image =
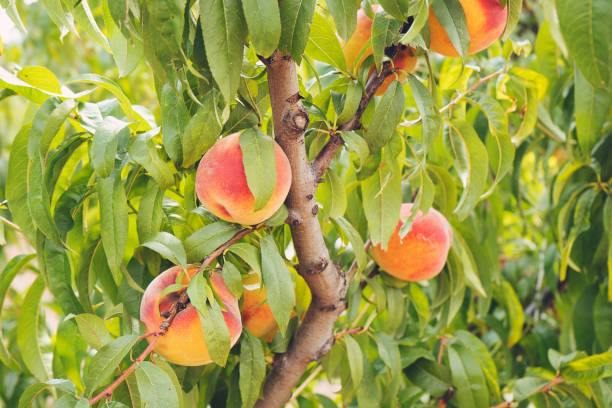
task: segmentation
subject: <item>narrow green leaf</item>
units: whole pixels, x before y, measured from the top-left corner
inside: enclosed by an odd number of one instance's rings
[[[182,167],[186,168],[191,166],[199,160],[203,155],[216,141],[220,133],[222,128],[217,110],[218,93],[210,92],[197,112],[189,121],[186,126],[182,135]],[[268,0],[258,0],[266,2]]]
[[[378,349],[378,354],[390,371],[393,378],[399,375],[401,371],[401,357],[397,343],[393,340],[392,336],[386,333],[378,332],[375,336]]]
[[[329,22],[324,16],[319,13],[315,13],[312,22],[310,35],[305,50],[308,56],[319,61],[327,63],[343,71],[347,71],[345,57],[335,32],[333,31]]]
[[[42,294],[45,288],[44,280],[39,276],[33,283],[26,294],[22,305],[17,324],[17,344],[22,356],[23,361],[30,372],[34,377],[40,380],[46,380],[50,378],[51,374],[51,360],[49,355],[43,351],[41,340],[41,326],[39,325],[40,315],[40,305]]]
[[[181,265],[186,267],[187,263],[185,250],[180,240],[170,233],[164,232],[158,232],[141,245],[150,249],[158,253],[164,258],[177,265]]]
[[[118,142],[121,137],[121,139],[129,137],[129,132],[128,123],[119,120],[111,116],[107,116],[95,130],[90,151],[92,165],[98,176],[103,178],[109,176],[113,171],[115,164],[115,157],[117,153]]]
[[[100,210],[100,223],[104,226],[101,230],[101,237],[108,264],[113,274],[118,273],[126,246],[128,235],[128,208],[125,190],[118,173],[113,173],[110,177],[98,179],[97,191]]]
[[[433,0],[431,5],[436,17],[448,35],[452,45],[462,58],[467,58],[471,40],[468,31],[465,12],[459,0]]]
[[[388,14],[383,11],[378,11],[375,15],[372,23],[371,32],[371,41],[374,60],[377,69],[380,73],[383,61],[385,48],[391,45],[398,35],[402,23],[400,21],[390,18]]]
[[[177,393],[181,390],[176,389],[170,378],[166,372],[152,363],[147,361],[143,361],[137,365],[135,372],[139,391],[142,401],[147,408],[157,408],[178,407],[179,403],[179,397]]]
[[[137,217],[137,228],[139,240],[141,242],[145,242],[156,233],[160,231],[164,216],[162,207],[162,203],[164,192],[160,187],[158,183],[153,180],[150,180],[142,197],[139,205]]]
[[[337,32],[344,41],[348,41],[348,40],[356,29],[357,21],[357,12],[360,6],[360,2],[357,0],[328,0],[326,3],[329,11],[334,21]]]
[[[451,386],[451,374],[449,369],[445,366],[425,358],[419,358],[416,362],[405,369],[404,372],[409,380],[420,388],[429,393],[435,397],[442,397]]]
[[[126,335],[120,337],[105,345],[92,357],[91,361],[87,367],[83,380],[85,387],[85,395],[91,397],[98,388],[115,372],[117,367],[123,359],[130,351],[134,345],[138,342],[138,336],[134,335]]]
[[[607,258],[608,280],[608,301],[612,302],[612,195],[608,195],[605,201],[603,211],[604,229],[607,235],[608,243]]]
[[[34,404],[38,396],[45,390],[55,388],[61,391],[73,394],[77,393],[76,392],[74,384],[68,379],[51,379],[45,382],[40,382],[34,383],[27,387],[19,399],[18,408],[30,408],[37,405]]]
[[[240,298],[242,296],[243,288],[242,277],[240,272],[236,266],[231,262],[225,259],[221,273],[225,284],[228,289],[236,298]]]
[[[306,46],[310,32],[310,26],[313,18],[316,2],[315,0],[285,0],[280,3],[280,11],[282,31],[278,48],[283,54],[290,54],[299,65]]]
[[[188,262],[195,262],[200,261],[214,250],[227,241],[239,230],[238,225],[220,221],[206,225],[199,229],[184,240],[184,244]]]
[[[265,134],[258,128],[251,128],[241,133],[239,139],[240,146],[242,154],[242,161],[249,189],[255,200],[253,211],[259,211],[266,205],[272,196],[276,185],[276,168],[275,143],[273,139]]]
[[[186,106],[182,96],[169,84],[165,84],[162,89],[161,98],[162,120],[162,132],[164,148],[169,156],[176,165],[180,164],[183,159],[182,154],[183,150],[181,136],[184,132],[190,117]]]
[[[409,2],[404,0],[381,0],[379,2],[385,11],[396,19],[400,21],[404,21],[408,10]]]
[[[461,198],[454,211],[460,220],[466,218],[470,212],[478,202],[486,184],[488,167],[488,155],[484,145],[471,125],[466,122],[459,120],[448,122],[448,143],[455,157],[455,161],[454,166],[458,173],[464,188]]]
[[[37,84],[35,85],[29,83],[29,82],[14,75],[2,67],[0,67],[0,87],[9,89],[31,101],[37,104],[42,104],[45,100],[51,96],[55,96],[65,98],[79,98],[91,92],[92,91],[86,91],[78,94],[74,94],[68,90],[63,90],[62,93],[44,90],[45,89]],[[53,77],[57,81],[54,75]]]
[[[418,10],[415,15],[412,24],[409,29],[400,40],[401,43],[404,44],[410,43],[414,41],[420,33],[422,29],[428,21],[430,7],[429,6],[430,0],[419,0],[420,2]]]
[[[560,29],[570,54],[573,58],[584,77],[594,88],[606,87],[610,81],[612,61],[612,51],[609,46],[609,41],[612,36],[612,3],[607,0],[586,0],[578,2],[570,0],[555,0]]]
[[[329,182],[331,191],[331,206],[327,212],[328,216],[332,218],[341,217],[345,212],[348,204],[346,192],[345,187],[343,182],[337,174],[333,169],[329,168],[326,173],[326,177]]]
[[[281,23],[278,2],[274,0],[243,0],[242,5],[251,40],[257,53],[266,58],[270,56],[274,51],[279,43],[281,32]]]
[[[512,389],[513,391],[513,396],[515,401],[521,401],[527,399],[538,391],[550,381],[544,378],[528,377],[523,377],[514,382]]]
[[[102,2],[104,23],[108,36],[109,44],[111,51],[119,72],[119,78],[125,77],[137,67],[143,55],[143,41],[135,36],[124,35],[121,30],[122,26],[126,32],[125,23],[127,12],[126,3],[118,2]],[[116,22],[112,15],[112,13],[117,11],[119,15]],[[118,10],[122,5],[124,10]]]
[[[225,366],[231,346],[230,335],[220,307],[215,298],[212,299],[212,304],[207,304],[207,299],[211,301],[207,293],[211,290],[202,274],[198,272],[190,281],[187,290],[191,302],[198,312],[204,335],[204,339],[211,359],[218,365]]]
[[[511,284],[504,280],[499,286],[495,288],[495,297],[501,300],[506,310],[509,329],[507,341],[508,347],[511,347],[521,339],[523,332],[523,327],[525,320],[523,308],[518,297]]]
[[[456,388],[456,397],[460,406],[472,407],[476,408],[480,407],[489,408],[489,395],[483,372],[476,358],[463,346],[459,344],[455,344],[448,347],[447,350],[453,383]]]
[[[70,10],[72,15],[82,30],[86,32],[86,33],[106,50],[110,52],[110,47],[107,39],[99,27],[94,17],[91,9],[87,0],[82,0],[77,4],[70,3],[70,0],[63,0],[66,9]]]
[[[370,154],[370,150],[368,144],[365,139],[355,132],[353,131],[343,131],[339,133],[346,144],[348,149],[356,153],[359,158],[360,165],[363,165]]]
[[[166,162],[162,159],[153,139],[153,134],[149,133],[142,133],[132,137],[128,145],[128,152],[131,158],[147,170],[159,185],[163,189],[170,187],[174,184],[174,171],[170,164]]]
[[[353,388],[358,388],[362,380],[363,376],[363,365],[364,357],[360,347],[356,340],[349,335],[345,335],[343,338],[345,342],[347,350],[347,356],[350,369],[350,373],[353,383]]]
[[[242,336],[240,346],[239,385],[242,402],[242,406],[246,408],[251,408],[257,401],[259,397],[266,372],[266,364],[264,356],[264,352],[261,341],[245,330]]]
[[[578,142],[585,157],[590,157],[591,150],[603,135],[599,133],[608,115],[612,101],[612,96],[605,87],[594,88],[591,84],[582,74],[580,70],[576,67],[574,70],[575,83],[574,90],[574,101],[576,120],[576,129]]]
[[[352,81],[347,85],[347,89],[342,110],[339,114],[337,118],[337,123],[343,124],[349,121],[351,117],[355,114],[359,106],[361,100],[362,94],[362,87],[357,81]]]
[[[461,263],[463,274],[467,282],[480,296],[486,297],[487,293],[483,287],[479,277],[477,265],[471,249],[460,232],[456,228],[453,231],[453,240],[452,247]]]
[[[278,324],[281,335],[285,335],[289,321],[295,302],[295,294],[291,274],[279,252],[272,235],[266,235],[260,238],[261,256],[261,263],[263,275],[263,283],[266,290],[267,300],[273,315]]]
[[[45,239],[42,245],[38,250],[42,259],[42,269],[46,278],[49,289],[55,298],[60,307],[66,314],[71,313],[77,314],[83,312],[82,306],[75,295],[71,285],[72,281],[72,268],[67,255],[64,249]]]
[[[262,274],[261,270],[260,255],[259,249],[253,245],[242,242],[238,242],[229,247],[228,251],[233,253],[245,261],[254,272],[260,276]]]
[[[442,125],[442,119],[436,107],[430,92],[417,78],[410,74],[407,79],[412,91],[412,94],[422,118],[423,133],[423,143],[425,148],[429,149],[440,132]]]
[[[509,38],[512,32],[518,24],[522,8],[523,0],[506,0],[506,6],[508,10],[506,26],[502,34],[501,39],[505,41]]]
[[[84,340],[94,349],[98,350],[112,341],[111,336],[107,329],[103,319],[96,315],[89,313],[85,313],[74,316],[79,330]]]
[[[388,143],[401,119],[404,109],[404,93],[402,85],[397,81],[393,81],[384,94],[381,99],[376,105],[374,115],[364,136],[370,148],[371,153],[377,152]]]
[[[247,25],[239,0],[204,0],[200,2],[200,14],[206,17],[206,24],[203,24],[202,30],[206,54],[212,75],[228,105],[232,100],[238,89],[242,64],[243,49],[247,33]]]

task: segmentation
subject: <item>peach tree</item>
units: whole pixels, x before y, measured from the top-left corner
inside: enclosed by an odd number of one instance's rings
[[[606,407],[612,405],[612,85],[612,4],[607,0],[363,0],[114,0],[44,1],[0,0],[1,16],[11,21],[17,38],[0,44],[0,288],[0,405],[10,407],[335,407]]]

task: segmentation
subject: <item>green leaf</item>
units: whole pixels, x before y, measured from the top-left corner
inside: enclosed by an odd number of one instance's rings
[[[240,346],[239,383],[240,393],[242,401],[242,406],[246,408],[251,408],[257,401],[259,397],[266,372],[266,364],[264,356],[264,352],[261,341],[245,330],[242,336]]]
[[[607,0],[586,0],[578,2],[570,0],[555,0],[560,29],[570,54],[574,59],[579,70],[594,88],[606,87],[610,80],[612,61],[612,51],[609,46],[609,40],[612,36],[612,4]]]
[[[331,194],[331,205],[327,212],[328,216],[332,218],[341,217],[345,212],[348,204],[347,201],[347,197],[345,187],[343,182],[337,174],[331,167],[326,172],[326,178],[329,183]]]
[[[419,35],[428,20],[430,7],[429,6],[430,0],[419,0],[419,6],[418,10],[414,16],[414,19],[409,29],[399,41],[403,44],[407,44],[413,42]]]
[[[495,288],[495,297],[501,300],[506,310],[509,329],[507,341],[507,346],[511,347],[521,339],[523,331],[523,326],[525,321],[525,317],[523,309],[519,299],[511,284],[504,280],[499,286]]]
[[[117,153],[118,141],[129,137],[129,131],[128,124],[111,116],[107,116],[95,130],[90,151],[92,165],[98,176],[102,178],[107,177],[112,173],[115,165],[115,157]]]
[[[586,157],[590,157],[591,150],[603,135],[599,134],[608,114],[612,101],[611,95],[606,88],[602,87],[596,88],[584,77],[579,69],[575,67],[574,72],[575,79],[574,94],[574,101],[576,120],[576,130],[578,142],[583,153]]]
[[[198,161],[209,148],[213,146],[221,132],[222,128],[217,110],[218,93],[211,92],[204,100],[196,113],[189,121],[182,134],[182,167],[186,168],[191,166]]]
[[[5,266],[0,275],[0,304],[3,304],[8,290],[17,274],[35,257],[35,254],[30,254],[28,255],[18,255],[11,259]],[[19,366],[9,352],[5,345],[4,341],[0,338],[0,360],[14,371],[19,371]],[[2,313],[2,308],[0,308],[0,317]],[[1,327],[2,320],[0,318],[0,327]]]
[[[162,133],[164,149],[175,164],[179,164],[183,161],[182,154],[183,150],[181,136],[185,133],[185,128],[190,119],[189,113],[182,96],[169,84],[165,84],[162,89],[161,98],[162,120]]]
[[[414,75],[408,75],[407,79],[412,91],[412,94],[422,119],[423,133],[422,131],[424,148],[429,149],[440,132],[442,125],[442,119],[436,107],[430,92]]]
[[[326,3],[329,11],[334,21],[337,32],[344,41],[348,41],[348,40],[356,29],[357,21],[357,12],[361,3],[357,0],[328,0]]]
[[[258,248],[250,244],[239,242],[229,247],[228,251],[236,255],[245,261],[249,266],[257,275],[261,276],[262,272],[261,273],[260,253]]]
[[[371,153],[377,152],[388,143],[401,119],[404,109],[404,92],[401,83],[397,81],[393,81],[377,104],[375,110],[373,118],[369,125],[364,137],[368,143]]]
[[[150,249],[158,253],[164,258],[177,265],[181,265],[186,268],[187,263],[185,250],[180,240],[170,233],[164,232],[158,232],[141,245]]]
[[[137,229],[140,242],[145,242],[153,235],[160,231],[164,216],[162,207],[162,203],[164,192],[156,181],[150,180],[142,197],[139,205],[137,217]]]
[[[200,14],[206,17],[206,24],[203,24],[202,31],[208,63],[213,77],[219,88],[227,105],[231,102],[239,87],[244,43],[247,35],[247,26],[239,0],[204,0],[200,2]]]
[[[241,133],[239,137],[239,141],[242,154],[242,161],[249,189],[255,200],[253,211],[258,211],[265,207],[275,190],[277,177],[276,168],[275,143],[273,139],[265,134],[258,128],[251,128]]]
[[[521,401],[526,399],[537,392],[549,382],[548,380],[543,378],[529,377],[523,377],[515,381],[512,388],[513,393],[513,397],[515,401]]]
[[[45,100],[51,96],[55,96],[63,98],[79,98],[91,92],[87,91],[77,94],[75,94],[66,89],[62,93],[45,90],[46,86],[39,84],[31,84],[27,81],[14,75],[2,67],[0,67],[0,88],[6,88],[11,90],[31,101],[37,104],[42,104]],[[44,83],[55,83],[58,79],[47,69],[45,69],[47,73]]]
[[[196,262],[201,260],[217,248],[227,241],[239,231],[237,224],[231,224],[223,221],[219,221],[207,225],[199,229],[184,240],[184,244],[188,262]]]
[[[471,125],[461,119],[448,122],[448,144],[455,157],[454,166],[460,178],[464,188],[461,198],[454,211],[460,220],[465,219],[478,202],[486,184],[488,167],[488,155],[484,145]]]
[[[359,158],[360,165],[363,165],[370,154],[370,150],[368,144],[365,139],[355,132],[353,131],[343,131],[339,133],[346,144],[348,149],[356,153]]]
[[[188,399],[182,390],[182,386],[178,379],[177,374],[170,364],[163,360],[156,360],[154,364],[165,372],[173,384],[174,390],[178,397],[178,404],[177,408],[183,408]]]
[[[128,152],[131,158],[147,170],[159,185],[163,189],[168,188],[174,184],[174,171],[170,164],[166,162],[162,159],[153,139],[152,133],[142,133],[133,137],[128,144]]]
[[[251,40],[254,47],[258,54],[266,58],[270,56],[277,47],[280,39],[281,31],[281,23],[278,2],[274,0],[243,0],[242,5]]]
[[[285,54],[290,54],[296,63],[300,64],[310,33],[310,26],[313,18],[316,2],[315,0],[283,0],[280,4],[281,25],[282,29],[279,46],[278,47],[281,52]]]
[[[357,81],[352,81],[347,85],[347,89],[342,110],[339,114],[337,118],[337,123],[343,124],[349,121],[353,116],[356,112],[358,108],[361,101],[362,93],[362,87]]]
[[[398,376],[401,371],[401,357],[397,343],[393,340],[392,336],[387,333],[379,332],[374,335],[377,341],[378,354],[390,371],[392,377]]]
[[[374,60],[377,69],[380,73],[383,61],[385,48],[393,43],[399,32],[402,23],[394,19],[390,18],[388,14],[383,11],[380,11],[375,14],[372,24],[371,31],[371,41]]]
[[[41,246],[36,246],[42,259],[42,267],[49,289],[55,298],[60,307],[66,314],[71,313],[77,314],[83,312],[82,306],[75,295],[71,285],[72,281],[72,268],[67,255],[64,249],[45,239]]]
[[[409,380],[417,386],[430,394],[434,397],[440,397],[444,395],[451,386],[451,375],[450,371],[447,367],[424,358],[421,358],[404,370],[404,372]]]
[[[319,13],[315,13],[312,22],[311,31],[305,51],[307,55],[319,61],[327,63],[338,68],[342,71],[347,71],[344,54],[337,37],[336,33],[332,30],[331,25],[325,17]]]
[[[106,327],[104,320],[98,316],[90,313],[84,313],[75,316],[75,320],[78,326],[79,331],[86,342],[94,349],[98,350],[112,341],[111,335]]]
[[[98,26],[87,0],[82,0],[78,2],[79,3],[74,5],[68,0],[64,0],[64,3],[67,9],[71,10],[72,15],[81,28],[86,33],[106,50],[110,52],[110,48],[107,39]]]
[[[32,284],[26,294],[22,304],[17,325],[17,344],[22,356],[23,361],[31,374],[36,378],[40,380],[46,380],[50,378],[51,374],[51,360],[49,355],[43,351],[41,340],[41,326],[39,325],[40,315],[40,305],[42,294],[45,288],[44,280],[39,276]]]
[[[476,408],[481,407],[489,408],[489,395],[483,372],[477,360],[465,347],[460,344],[453,344],[447,348],[447,350],[452,377],[452,381],[456,388],[456,396],[459,406],[472,407]]]
[[[125,3],[123,5],[124,10],[119,11],[120,16],[116,24],[112,15],[113,11],[117,11],[118,7],[122,6],[121,2],[110,2],[114,4],[107,2],[102,2],[103,12],[104,24],[108,34],[109,45],[119,72],[119,78],[125,77],[137,67],[143,55],[143,46],[142,41],[134,36],[126,37],[121,31],[120,26],[125,26],[125,18],[127,11]]]
[[[594,330],[596,339],[601,347],[606,350],[612,346],[612,303],[609,302],[607,298],[607,291],[603,288],[601,288],[594,304],[593,315]]]
[[[409,2],[405,0],[381,0],[379,2],[385,11],[398,20],[404,21],[408,10]]]
[[[459,0],[433,0],[431,6],[436,17],[446,32],[452,45],[462,58],[467,57],[471,42],[467,26],[465,11]]]
[[[517,25],[519,21],[520,14],[521,14],[523,0],[506,0],[506,6],[508,10],[507,22],[503,33],[502,34],[501,39],[505,41],[510,37],[510,35]]]
[[[190,281],[187,290],[188,295],[191,302],[198,312],[207,348],[212,361],[221,366],[225,366],[231,346],[231,341],[229,331],[222,314],[221,308],[214,297],[210,299],[206,292],[211,291],[202,273],[197,273]],[[208,304],[207,299],[212,303]]]
[[[382,244],[382,248],[386,250],[387,244],[397,225],[399,220],[400,209],[402,201],[401,192],[401,170],[399,165],[394,164],[392,169],[389,163],[385,163],[383,166],[379,167],[373,175],[362,182],[361,187],[363,203],[363,207],[367,221],[372,245]]]
[[[36,232],[29,209],[27,202],[27,184],[22,181],[27,180],[28,160],[28,142],[31,128],[27,125],[20,130],[15,137],[11,147],[8,163],[8,168],[6,184],[6,197],[13,220],[20,228],[31,244],[34,244],[36,240]]]
[[[28,408],[35,406],[37,397],[45,390],[55,388],[61,391],[75,394],[76,392],[74,384],[69,379],[51,379],[45,382],[40,382],[34,383],[27,387],[19,399],[18,408]]]
[[[355,388],[359,387],[363,377],[363,365],[364,357],[358,342],[349,335],[346,335],[343,337],[345,342],[347,351],[347,356],[350,369],[350,373],[352,380],[354,389]]]
[[[101,230],[101,237],[108,264],[113,274],[118,274],[126,246],[128,235],[128,211],[127,200],[125,190],[118,173],[113,173],[110,177],[98,179],[97,190],[100,209],[100,224],[104,226]]]
[[[606,233],[608,242],[607,257],[608,281],[608,301],[612,303],[612,195],[608,195],[605,201],[603,210],[604,230]]]
[[[236,266],[231,262],[225,259],[221,273],[225,284],[228,289],[236,298],[240,298],[242,296],[243,288],[242,277],[240,272]]]
[[[120,363],[138,341],[138,336],[134,335],[125,335],[116,339],[102,347],[92,358],[84,375],[83,380],[85,387],[85,395],[90,398],[96,390],[115,372]]]
[[[487,380],[489,390],[493,393],[496,399],[500,399],[500,394],[498,382],[497,368],[485,344],[472,333],[464,330],[460,330],[452,334],[459,339],[464,347],[471,352],[473,358],[474,358],[478,361]]]
[[[177,407],[179,404],[179,397],[177,393],[180,390],[177,390],[166,372],[152,363],[147,361],[143,361],[138,364],[135,371],[139,392],[143,403],[148,408],[156,408]]]
[[[272,235],[266,235],[260,238],[261,256],[261,263],[263,276],[263,283],[266,290],[267,300],[273,315],[278,324],[281,335],[285,335],[289,321],[295,302],[295,294],[291,274],[279,252]]]

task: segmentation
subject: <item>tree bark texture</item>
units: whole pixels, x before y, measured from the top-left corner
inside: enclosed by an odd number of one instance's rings
[[[289,55],[284,55],[277,50],[271,57],[265,60],[267,71],[276,140],[284,151],[290,163],[292,172],[292,183],[286,202],[289,213],[288,222],[290,226],[294,245],[299,264],[297,270],[309,286],[312,296],[312,301],[298,330],[285,353],[276,355],[272,368],[265,381],[263,395],[256,405],[257,408],[281,407],[290,399],[292,390],[311,362],[317,360],[326,354],[333,344],[334,338],[332,330],[339,315],[346,307],[345,298],[347,283],[344,272],[331,261],[328,250],[325,244],[317,216],[318,208],[315,198],[318,177],[312,165],[307,159],[305,147],[304,134],[308,126],[308,116],[300,101],[296,65]]]

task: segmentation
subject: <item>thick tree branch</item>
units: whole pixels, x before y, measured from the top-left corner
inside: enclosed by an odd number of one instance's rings
[[[351,119],[339,127],[337,131],[344,131],[355,130],[361,127],[360,118],[378,89],[387,77],[393,74],[392,64],[388,61],[384,62],[380,74],[376,72],[371,75],[366,84],[365,92],[362,96],[357,110]],[[320,178],[329,166],[334,156],[344,143],[341,136],[333,132],[329,140],[318,155],[313,162],[313,166],[317,178]]]
[[[277,50],[266,62],[276,140],[284,151],[290,163],[292,172],[292,183],[286,202],[289,212],[289,220],[294,246],[299,263],[298,270],[310,288],[312,296],[311,304],[297,332],[285,353],[276,355],[271,371],[268,375],[264,384],[263,399],[258,401],[256,407],[281,407],[290,399],[292,390],[311,362],[317,360],[326,354],[334,343],[333,327],[339,315],[346,307],[344,298],[346,293],[347,285],[345,274],[330,259],[317,217],[318,207],[314,198],[317,186],[317,176],[307,159],[304,142],[304,133],[308,125],[308,116],[300,101],[295,61]]]

